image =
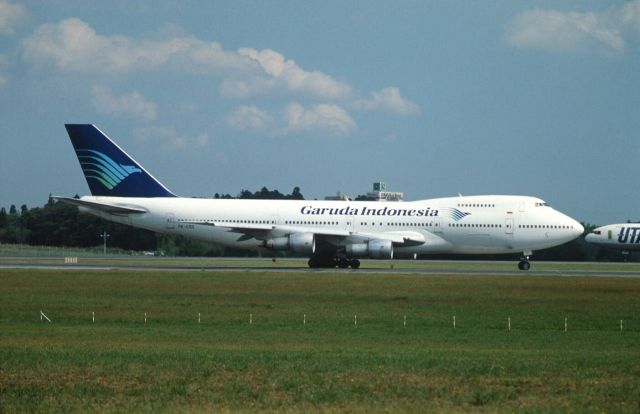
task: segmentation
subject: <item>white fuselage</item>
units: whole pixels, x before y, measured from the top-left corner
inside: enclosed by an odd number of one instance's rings
[[[400,237],[409,242],[397,245],[394,251],[400,255],[439,253],[508,253],[529,252],[559,245],[574,239],[583,233],[583,228],[580,223],[548,206],[538,198],[523,196],[490,196],[465,196],[408,202],[369,202],[347,201],[214,199],[180,198],[132,198],[84,196],[81,200],[145,209],[146,213],[116,214],[87,210],[94,214],[109,220],[162,233],[175,234],[214,243],[246,249],[262,248],[264,239],[295,233],[312,233],[338,247],[385,237]]]
[[[600,227],[595,229],[584,238],[588,242],[616,249],[625,250],[640,250],[640,223],[623,223],[621,224],[613,224]]]

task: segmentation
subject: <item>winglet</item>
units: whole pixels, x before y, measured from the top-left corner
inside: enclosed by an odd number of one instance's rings
[[[97,196],[132,197],[177,197],[149,173],[130,156],[94,125],[88,124],[65,124],[66,128],[88,184],[92,195]]]

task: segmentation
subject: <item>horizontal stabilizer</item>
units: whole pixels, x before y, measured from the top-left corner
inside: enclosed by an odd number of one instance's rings
[[[140,207],[127,205],[120,205],[90,201],[75,198],[56,196],[52,196],[51,199],[68,204],[93,210],[114,214],[136,214],[147,213],[146,209]]]

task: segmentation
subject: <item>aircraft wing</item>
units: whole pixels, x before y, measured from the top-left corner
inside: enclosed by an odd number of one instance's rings
[[[52,199],[58,201],[68,204],[108,213],[113,214],[138,214],[147,213],[148,211],[142,207],[130,205],[115,204],[99,202],[89,201],[75,198],[58,196],[51,196]]]
[[[369,239],[390,240],[394,245],[399,246],[412,246],[424,244],[426,240],[424,236],[421,233],[413,231],[391,231],[393,232],[371,233],[356,233],[354,234],[361,237],[365,237]]]
[[[295,233],[312,233],[319,236],[348,237],[351,233],[345,230],[321,228],[322,227],[307,227],[252,223],[216,222],[197,222],[192,224],[211,226],[214,227],[227,228],[228,231],[242,234],[237,241],[244,241],[253,238],[260,240],[266,240],[275,237],[280,237]]]
[[[266,240],[275,237],[281,237],[296,233],[312,233],[321,239],[341,239],[350,238],[360,240],[390,240],[395,246],[413,246],[425,243],[425,238],[421,233],[413,231],[396,231],[376,233],[362,232],[353,232],[341,229],[335,229],[320,227],[307,227],[287,225],[260,224],[254,223],[209,222],[201,222],[196,224],[218,227],[228,228],[230,232],[234,232],[242,234],[237,241],[244,241],[253,238],[260,240]]]

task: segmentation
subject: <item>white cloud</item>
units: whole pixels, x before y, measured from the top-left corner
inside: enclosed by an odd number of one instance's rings
[[[243,78],[227,78],[222,81],[220,85],[219,92],[221,96],[231,98],[247,98],[253,95],[265,94],[271,91],[273,91],[275,82],[264,77],[256,76],[246,76]]]
[[[159,145],[165,150],[185,149],[193,146],[204,147],[208,146],[210,142],[210,136],[205,132],[200,134],[194,138],[190,139],[180,134],[174,129],[170,127],[150,126],[148,127],[135,128],[132,132],[134,138],[140,142],[152,145]]]
[[[27,12],[23,5],[19,4],[13,4],[8,2],[4,0],[0,0],[0,35],[9,35],[14,34],[14,28],[27,14]]]
[[[8,64],[8,59],[6,55],[0,54],[0,88],[1,88],[8,83],[9,78],[8,77],[4,72],[4,68],[2,68]]]
[[[156,119],[157,105],[153,102],[146,99],[137,91],[132,92],[121,96],[114,96],[108,88],[101,86],[95,86],[92,91],[93,95],[92,104],[97,111],[104,114],[135,119],[141,119],[145,121],[152,121]]]
[[[227,69],[239,69],[249,61],[233,53],[225,52],[217,42],[205,42],[189,36],[176,37],[165,41],[137,40],[122,35],[104,36],[97,34],[93,28],[81,20],[72,17],[55,24],[44,24],[37,28],[32,35],[25,39],[22,44],[25,59],[37,63],[46,63],[53,62],[58,69],[63,71],[114,74],[136,71],[151,71],[160,68],[167,68],[192,72],[206,72]]]
[[[278,121],[273,114],[254,106],[241,106],[232,112],[227,119],[227,125],[231,128],[242,130],[262,133],[268,136],[279,136],[309,134],[321,134],[327,136],[345,136],[350,134],[358,127],[345,109],[333,104],[317,104],[307,108],[296,102],[289,104],[284,108],[283,115]]]
[[[321,99],[325,102],[353,100],[351,86],[319,71],[303,69],[293,60],[272,49],[255,50],[248,47],[226,52],[216,41],[204,41],[175,30],[163,33],[161,40],[148,38],[138,39],[121,35],[100,35],[88,23],[76,18],[69,18],[53,24],[44,24],[36,28],[33,33],[22,41],[22,55],[25,61],[35,66],[68,74],[85,74],[102,77],[104,83],[110,82],[104,76],[126,76],[133,73],[148,73],[155,72],[179,74],[186,73],[217,77],[220,82],[218,89],[221,96],[229,98],[247,98],[258,95],[279,95],[285,99],[290,95],[303,95],[311,99]],[[331,103],[322,103],[305,108],[299,104],[290,104],[285,111],[284,127],[274,127],[276,117],[254,106],[242,105],[226,120],[230,127],[248,130],[267,130],[274,134],[319,130],[332,135],[346,135],[356,129],[356,124],[344,108]],[[157,106],[136,91],[117,97],[106,87],[98,87],[93,89],[93,106],[103,113],[152,121],[156,119]],[[401,116],[419,115],[420,111],[418,105],[402,97],[398,88],[388,87],[371,94],[370,98],[355,101],[353,108],[368,110],[377,110]]]
[[[640,31],[640,0],[635,0],[619,8],[614,8],[601,12],[565,12],[539,9],[525,11],[515,16],[506,26],[504,39],[507,44],[515,47],[539,49],[555,52],[567,52],[598,51],[610,53],[622,53],[626,48],[625,33],[628,29],[634,28]]]
[[[342,108],[333,104],[321,104],[313,105],[310,109],[306,109],[298,103],[291,103],[285,109],[285,117],[286,127],[280,132],[286,135],[311,132],[324,133],[335,136],[343,136],[348,135],[357,128],[356,124],[346,111]]]
[[[622,22],[626,25],[640,33],[640,0],[636,0],[628,3],[622,8],[621,14]]]
[[[227,124],[231,127],[237,129],[245,130],[268,131],[272,128],[273,122],[272,116],[266,112],[254,106],[239,106],[227,119]]]
[[[373,92],[371,99],[365,100],[358,100],[354,102],[354,107],[358,109],[369,110],[381,110],[385,112],[397,115],[404,116],[419,115],[421,111],[418,105],[402,97],[398,88],[396,87],[386,87],[377,92]]]
[[[245,56],[258,63],[271,82],[266,82],[254,81],[253,83],[261,87],[270,86],[284,89],[295,92],[303,92],[323,98],[332,99],[337,99],[345,97],[350,94],[351,90],[350,86],[344,83],[340,82],[321,72],[317,71],[306,71],[302,69],[291,59],[287,59],[281,54],[270,49],[265,49],[261,51],[247,48],[241,48],[238,52],[241,56]]]
[[[174,149],[183,149],[187,147],[188,141],[186,138],[180,135],[172,128],[164,127],[152,126],[148,127],[137,128],[133,130],[133,135],[137,140],[141,142],[155,145],[158,144],[162,146],[165,150]]]
[[[205,147],[209,145],[210,139],[208,134],[206,133],[202,133],[196,137],[195,141],[196,145],[200,146],[201,147]]]
[[[22,42],[23,57],[29,62],[45,65],[53,63],[59,71],[115,75],[136,71],[141,72],[168,70],[183,72],[220,75],[225,78],[221,83],[220,92],[223,96],[243,98],[247,96],[281,91],[306,94],[317,97],[335,99],[347,96],[351,89],[349,85],[338,81],[319,71],[307,71],[298,66],[294,61],[273,50],[267,49],[261,51],[245,48],[234,51],[225,51],[219,43],[203,41],[192,36],[176,36],[162,41],[150,40],[138,40],[122,35],[103,36],[99,34],[87,23],[77,18],[70,18],[55,24],[43,24]]]

